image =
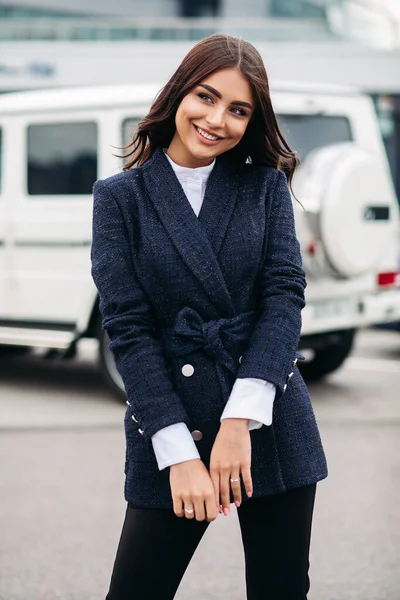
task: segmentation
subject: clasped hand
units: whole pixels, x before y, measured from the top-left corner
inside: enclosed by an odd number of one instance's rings
[[[179,517],[194,518],[199,521],[214,521],[219,512],[229,515],[231,489],[235,505],[239,506],[242,501],[241,484],[242,479],[248,498],[252,495],[251,462],[251,442],[247,419],[224,419],[214,443],[210,460],[210,472],[200,459],[190,460],[170,466],[170,482],[174,512]]]

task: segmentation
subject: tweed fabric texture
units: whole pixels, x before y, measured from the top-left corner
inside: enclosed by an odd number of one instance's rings
[[[159,472],[150,437],[164,427],[180,422],[203,433],[203,438],[196,443],[202,460],[208,467],[211,450],[220,425],[220,418],[236,377],[260,378],[272,382],[277,388],[272,426],[251,431],[253,498],[280,493],[288,489],[314,483],[327,476],[326,461],[307,388],[294,362],[299,340],[306,282],[295,232],[292,202],[284,174],[271,168],[252,165],[232,165],[224,155],[219,157],[207,183],[204,200],[198,218],[194,213],[163,151],[159,148],[143,166],[94,183],[92,275],[99,292],[103,326],[110,338],[110,345],[130,403],[125,415],[126,451],[125,474],[125,499],[139,507],[172,508],[168,469]],[[194,366],[193,376],[185,377],[181,368],[186,364]]]

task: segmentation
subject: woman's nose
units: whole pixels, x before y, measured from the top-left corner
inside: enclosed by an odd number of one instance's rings
[[[214,110],[209,112],[206,118],[207,123],[216,128],[216,127],[220,128],[224,126],[224,111],[222,110]]]

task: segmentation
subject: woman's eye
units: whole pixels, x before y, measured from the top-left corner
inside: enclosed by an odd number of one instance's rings
[[[240,116],[247,116],[247,112],[244,109],[240,108],[233,107],[231,110],[235,115]],[[201,92],[197,94],[199,98],[209,103],[213,103],[213,98],[207,94]]]
[[[212,101],[212,98],[208,95],[203,93],[199,93],[198,96],[202,99],[208,101]]]
[[[247,116],[247,112],[244,110],[240,108],[234,108],[232,109],[234,113],[235,114],[239,116]]]

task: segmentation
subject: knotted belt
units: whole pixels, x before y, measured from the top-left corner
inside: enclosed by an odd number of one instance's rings
[[[250,336],[257,319],[257,311],[252,311],[240,314],[232,318],[204,321],[197,311],[186,306],[178,314],[173,328],[162,329],[161,337],[164,350],[168,358],[177,358],[201,349],[210,357],[215,360],[218,374],[222,385],[225,380],[221,368],[222,366],[235,375],[238,368],[238,358],[245,350]]]

